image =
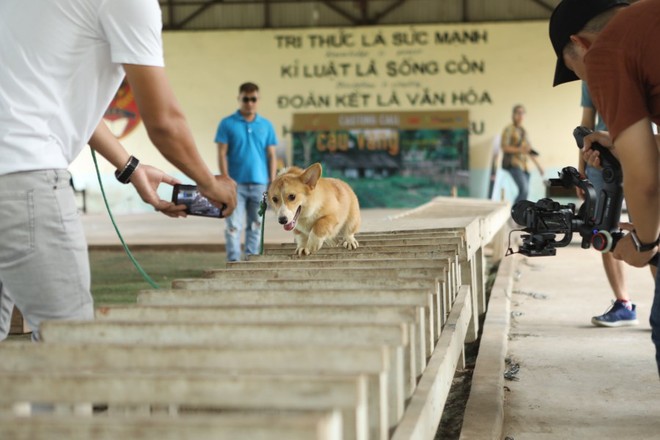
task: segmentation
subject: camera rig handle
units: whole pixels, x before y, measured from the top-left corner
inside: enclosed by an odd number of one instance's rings
[[[619,230],[619,223],[623,198],[622,171],[620,163],[609,149],[597,143],[592,143],[591,148],[599,152],[601,161],[603,178],[605,185],[594,200],[598,201],[596,208],[592,216],[588,215],[584,217],[588,226],[592,227],[592,233],[589,238],[595,249],[606,252],[612,249],[616,243],[623,235]],[[575,127],[573,132],[578,148],[582,149],[584,145],[584,138],[594,132],[583,126]],[[591,198],[585,197],[585,202]],[[581,234],[585,239],[585,234]]]
[[[620,176],[621,171],[621,167],[620,163],[608,148],[604,147],[598,143],[592,143],[591,148],[599,152],[600,157],[603,170],[610,170],[618,172]],[[594,131],[584,126],[579,126],[574,129],[573,134],[579,149],[584,149],[584,138]]]

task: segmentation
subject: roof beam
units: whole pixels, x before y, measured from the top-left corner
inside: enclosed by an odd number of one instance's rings
[[[321,1],[320,3],[342,16],[351,22],[352,24],[357,25],[361,24],[360,19],[353,16],[349,13],[343,9],[336,5],[331,1],[325,0],[327,1]]]
[[[555,6],[549,4],[542,0],[530,0],[530,1],[539,5],[549,12],[552,12],[555,8]]]
[[[174,20],[170,20],[171,25],[173,29],[183,29],[184,26],[202,13],[209,8],[217,4],[223,3],[225,0],[209,0],[202,4],[199,8],[184,19],[178,23],[174,23]]]
[[[372,20],[373,25],[374,24],[378,24],[382,18],[383,18],[396,9],[408,1],[409,0],[396,0],[383,10],[377,14],[376,14]]]

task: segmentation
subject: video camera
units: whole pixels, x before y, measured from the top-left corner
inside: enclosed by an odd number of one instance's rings
[[[561,186],[568,189],[578,187],[584,192],[584,202],[576,212],[576,206],[571,203],[563,205],[548,198],[541,199],[535,203],[527,200],[517,202],[512,206],[511,214],[514,221],[525,228],[521,230],[529,234],[523,235],[519,253],[528,256],[556,256],[556,248],[566,246],[570,243],[575,232],[579,233],[582,238],[581,247],[586,249],[591,246],[602,252],[609,252],[624,234],[618,229],[623,199],[622,173],[620,163],[607,148],[595,143],[591,147],[598,152],[603,170],[604,188],[597,194],[592,184],[573,167],[564,167],[556,179],[549,179],[549,186]],[[578,148],[582,148],[584,137],[592,132],[589,128],[579,126],[573,132]],[[557,234],[563,234],[562,239],[556,240]],[[514,253],[509,249],[507,255]]]

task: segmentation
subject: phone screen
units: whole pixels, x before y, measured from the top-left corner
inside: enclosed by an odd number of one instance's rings
[[[174,186],[172,197],[172,202],[177,205],[183,204],[186,205],[186,213],[190,215],[204,216],[207,217],[223,218],[222,210],[214,205],[205,197],[200,194],[196,185],[184,185],[178,184]]]

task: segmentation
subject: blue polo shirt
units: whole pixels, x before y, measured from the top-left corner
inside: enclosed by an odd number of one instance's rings
[[[267,147],[277,145],[277,140],[273,126],[271,122],[257,114],[253,121],[249,122],[245,120],[238,110],[235,113],[221,120],[216,133],[215,142],[228,145],[227,162],[229,174],[238,184],[268,184],[269,180]]]

